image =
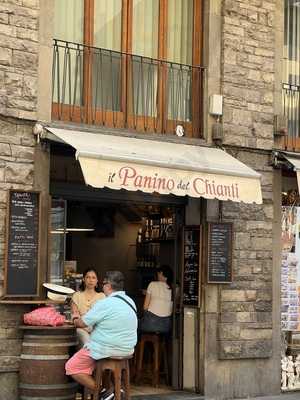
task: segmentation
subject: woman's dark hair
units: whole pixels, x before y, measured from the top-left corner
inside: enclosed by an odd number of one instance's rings
[[[89,272],[91,272],[95,273],[96,276],[98,281],[96,286],[95,289],[96,292],[100,292],[99,279],[97,271],[93,268],[87,268],[83,273],[83,278],[81,283],[79,287],[80,292],[85,290],[85,286],[84,279]]]
[[[163,275],[167,280],[166,282],[170,289],[172,289],[173,277],[173,272],[169,265],[161,265],[157,270],[157,272],[161,272]]]

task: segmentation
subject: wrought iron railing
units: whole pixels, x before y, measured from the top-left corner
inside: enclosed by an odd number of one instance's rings
[[[52,113],[53,119],[121,128],[127,128],[139,131],[165,133],[175,133],[177,127],[181,125],[187,136],[198,137],[202,136],[204,67],[186,65],[140,56],[58,40],[54,40],[52,95]]]
[[[287,83],[283,83],[282,89],[283,91],[283,110],[284,114],[287,118],[288,124],[288,137],[296,139],[300,137],[300,85],[293,84]]]

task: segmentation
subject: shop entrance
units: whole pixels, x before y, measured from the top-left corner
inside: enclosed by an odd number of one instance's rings
[[[158,394],[169,390],[182,388],[182,314],[180,294],[182,274],[181,258],[182,246],[182,227],[184,219],[184,209],[183,204],[173,204],[165,199],[162,203],[153,196],[148,196],[148,201],[140,194],[141,199],[131,202],[123,192],[124,202],[120,197],[108,199],[108,191],[101,200],[101,190],[97,191],[97,195],[91,191],[82,198],[77,191],[72,190],[72,195],[66,193],[66,185],[60,185],[65,187],[64,192],[59,197],[57,187],[53,191],[51,211],[51,229],[50,252],[51,256],[50,281],[68,286],[78,290],[84,270],[91,267],[96,270],[101,281],[106,271],[116,269],[122,271],[125,277],[125,289],[128,295],[134,299],[138,309],[139,316],[142,316],[143,304],[147,288],[150,282],[156,280],[156,272],[159,266],[166,265],[170,266],[173,272],[173,293],[177,293],[176,300],[174,295],[172,318],[172,329],[166,340],[166,352],[160,351],[161,367],[158,388],[153,388],[153,350],[149,343],[145,349],[142,373],[137,383],[135,379],[136,365],[132,365],[132,395],[138,395],[154,393]],[[164,361],[164,354],[168,356]]]

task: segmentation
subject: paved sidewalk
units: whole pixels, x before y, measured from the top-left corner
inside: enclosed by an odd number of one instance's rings
[[[177,391],[164,394],[144,395],[132,396],[132,400],[215,400],[213,399],[207,399],[200,395],[191,392]],[[251,398],[242,398],[238,400],[300,400],[300,391],[296,392],[272,396],[266,396]]]
[[[300,391],[296,391],[298,392],[287,393],[281,394],[281,395],[257,397],[253,398],[247,398],[247,400],[300,400]],[[241,399],[239,400],[243,400],[245,399]]]

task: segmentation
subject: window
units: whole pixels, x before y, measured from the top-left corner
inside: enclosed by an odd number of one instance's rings
[[[299,148],[299,143],[296,145],[296,141],[300,136],[300,57],[300,2],[295,0],[285,0],[284,25],[284,52],[283,75],[283,110],[288,119],[288,134],[294,143],[290,146],[289,144],[287,147]]]
[[[199,94],[199,85],[202,85],[200,64],[201,60],[201,47],[202,17],[201,0],[55,0],[54,33],[55,38],[53,92],[54,111],[72,114],[86,121],[104,122],[113,126],[139,128],[146,124],[151,130],[168,131],[168,125],[174,121],[190,124],[200,109]],[[63,106],[69,105],[72,109]]]

